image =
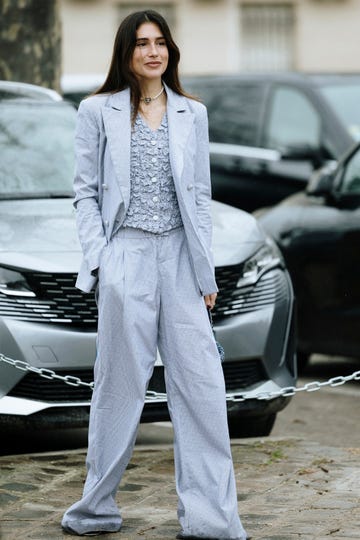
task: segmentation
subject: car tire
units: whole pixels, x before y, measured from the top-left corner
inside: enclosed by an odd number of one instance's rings
[[[228,419],[228,423],[230,438],[242,438],[253,437],[268,436],[272,430],[276,417],[276,412],[263,417],[249,418],[245,419],[236,417]]]

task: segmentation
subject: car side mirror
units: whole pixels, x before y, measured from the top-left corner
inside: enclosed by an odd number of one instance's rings
[[[313,147],[307,144],[301,144],[289,146],[285,148],[281,151],[281,155],[282,159],[287,160],[308,161],[312,163],[315,169],[319,167],[324,163],[324,157],[323,153],[320,148]]]
[[[310,178],[306,188],[306,194],[313,196],[324,196],[329,195],[332,191],[334,179],[336,174],[337,161],[330,161],[324,166],[314,171]]]
[[[357,210],[360,206],[360,193],[333,193],[334,204],[337,208],[349,210]]]

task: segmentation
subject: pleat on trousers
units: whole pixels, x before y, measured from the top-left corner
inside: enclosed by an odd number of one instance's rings
[[[190,259],[183,227],[159,235],[128,227],[120,229],[104,249],[99,269],[98,300],[99,319],[98,323],[97,354],[94,370],[95,385],[91,404],[87,463],[87,475],[82,498],[68,509],[61,523],[80,534],[95,530],[117,531],[121,529],[122,518],[115,500],[119,484],[132,454],[147,387],[153,371],[157,345],[164,365],[168,406],[174,430],[174,452],[176,488],[178,496],[178,518],[184,535],[231,540],[246,540],[246,535],[238,514],[236,488],[227,422],[225,386],[221,364],[209,321],[204,300],[198,287]]]

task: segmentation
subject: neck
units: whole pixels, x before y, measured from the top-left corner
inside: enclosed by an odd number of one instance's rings
[[[139,81],[141,96],[144,97],[152,97],[159,93],[163,85],[160,77],[159,79],[149,80],[141,80]]]

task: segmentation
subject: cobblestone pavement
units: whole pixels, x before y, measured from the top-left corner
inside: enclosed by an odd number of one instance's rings
[[[334,448],[294,438],[289,439],[269,437],[262,439],[233,440],[232,449],[238,488],[239,511],[245,527],[254,540],[331,540],[360,539],[360,448]],[[1,457],[0,462],[1,470],[0,493],[1,519],[1,540],[65,540],[71,537],[61,531],[60,522],[63,511],[80,496],[85,474],[85,450]],[[177,499],[174,481],[173,451],[171,445],[136,447],[118,493],[118,501],[124,520],[121,532],[98,537],[107,540],[167,540],[174,539],[179,529],[176,514]]]

